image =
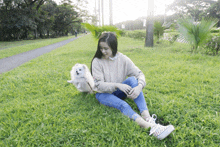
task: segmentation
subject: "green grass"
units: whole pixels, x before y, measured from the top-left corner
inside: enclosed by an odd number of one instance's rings
[[[189,54],[190,49],[186,45],[174,43],[174,45],[163,44],[157,45],[153,48],[143,48],[144,42],[123,37],[119,38],[119,51],[131,58],[134,63],[144,72],[147,84],[143,91],[151,114],[156,114],[158,117],[157,122],[165,125],[172,124],[175,126],[175,131],[165,139],[160,141],[153,137],[148,135],[150,131],[141,128],[135,123],[115,109],[101,105],[96,100],[94,94],[89,95],[78,92],[74,86],[66,82],[70,77],[70,71],[72,66],[76,63],[83,63],[90,67],[90,62],[96,50],[96,43],[89,34],[49,53],[41,56],[9,72],[4,73],[0,75],[0,109],[0,146],[108,146],[171,146],[175,147],[190,146],[194,146],[215,147],[220,146],[220,83],[220,58],[216,56],[214,57],[201,54]],[[137,113],[137,107],[132,100],[126,100]]]
[[[42,47],[59,42],[65,40],[75,37],[76,36],[68,36],[66,37],[55,38],[47,39],[42,39],[32,40],[16,41],[4,42],[0,42],[0,59],[8,57],[24,52],[35,49]]]

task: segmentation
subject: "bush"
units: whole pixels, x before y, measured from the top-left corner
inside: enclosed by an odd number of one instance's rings
[[[28,35],[27,39],[30,40],[35,39],[34,35],[32,34],[28,34]]]
[[[168,33],[168,40],[170,43],[171,44],[172,44],[176,41],[179,36],[179,34],[170,33],[169,35]]]
[[[215,37],[211,37],[211,39],[209,39],[207,44],[205,45],[205,49],[207,54],[211,54],[210,53],[214,55],[218,55],[218,51],[220,50],[220,36],[213,36]]]
[[[145,39],[146,35],[146,31],[144,30],[136,30],[134,31],[124,31],[123,36],[132,38],[136,39],[140,39],[141,40]]]
[[[155,35],[157,39],[157,43],[159,43],[160,37],[163,36],[165,28],[162,26],[161,22],[157,21],[155,21],[154,24],[154,35]]]

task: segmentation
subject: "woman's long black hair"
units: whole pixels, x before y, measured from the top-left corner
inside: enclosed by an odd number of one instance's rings
[[[101,50],[100,49],[100,42],[106,42],[111,49],[112,49],[112,53],[113,57],[116,55],[117,51],[118,44],[116,35],[115,34],[111,32],[106,32],[108,33],[103,33],[100,37],[98,43],[97,50],[91,62],[91,68],[90,66],[91,73],[92,75],[92,63],[94,59],[94,58],[98,58],[101,59],[103,55],[102,54]]]

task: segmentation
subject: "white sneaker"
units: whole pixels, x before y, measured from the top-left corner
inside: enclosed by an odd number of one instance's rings
[[[159,124],[157,124],[151,128],[150,133],[149,135],[153,135],[152,134],[156,137],[157,137],[157,139],[161,140],[165,138],[173,131],[174,131],[174,126],[173,125],[163,126]]]

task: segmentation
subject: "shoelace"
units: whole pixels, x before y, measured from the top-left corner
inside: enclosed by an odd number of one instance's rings
[[[151,123],[155,123],[156,125],[156,121],[157,117],[154,113],[151,118],[150,116],[149,122]]]

